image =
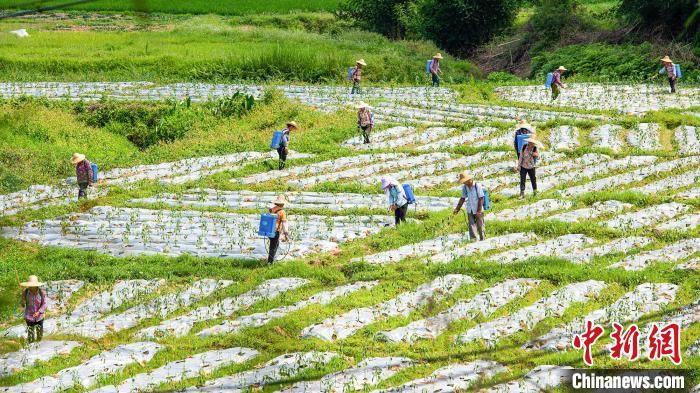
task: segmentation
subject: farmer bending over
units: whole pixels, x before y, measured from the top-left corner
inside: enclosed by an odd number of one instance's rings
[[[74,165],[76,169],[76,175],[77,181],[79,188],[78,199],[87,198],[86,189],[93,184],[93,175],[92,166],[90,162],[86,159],[85,155],[78,153],[74,153],[70,161],[72,165]]]
[[[356,93],[361,94],[360,84],[361,80],[362,68],[367,65],[363,58],[356,62],[356,66],[352,69],[351,79],[353,84],[351,94],[355,94]]]
[[[402,222],[406,222],[406,215],[408,208],[408,200],[402,186],[394,178],[381,178],[381,187],[388,199],[389,209],[394,212],[395,218],[395,225],[397,226]]]
[[[467,203],[468,228],[471,240],[473,241],[485,240],[484,211],[484,195],[483,188],[475,183],[473,177],[465,171],[459,174],[458,183],[462,184],[462,195],[458,202],[453,214],[457,214],[466,200]]]
[[[358,128],[360,128],[365,145],[370,143],[370,134],[374,127],[373,115],[368,105],[364,102],[360,102],[357,106],[358,112]]]
[[[669,83],[671,89],[671,93],[676,93],[676,84],[677,78],[675,66],[669,56],[666,56],[660,60],[663,62],[663,67],[661,71],[666,73],[668,77]]]
[[[567,86],[561,82],[561,74],[567,70],[563,65],[558,68],[553,72],[552,89],[552,101],[556,100],[560,94],[560,89],[566,88]]]
[[[432,61],[430,65],[430,72],[432,79],[432,87],[439,87],[440,83],[440,79],[437,73],[441,73],[440,64],[440,60],[444,57],[439,53],[433,56]]]
[[[30,343],[41,341],[43,336],[43,325],[46,308],[46,292],[41,288],[44,284],[38,280],[37,276],[31,274],[27,282],[19,283],[23,289],[21,303],[24,309],[24,317],[27,327],[27,341]]]
[[[273,202],[273,207],[268,210],[272,214],[276,214],[277,218],[276,222],[275,237],[270,239],[270,243],[268,259],[268,264],[273,264],[279,246],[281,233],[283,234],[282,241],[285,242],[289,241],[289,233],[286,213],[284,210],[284,206],[287,202],[284,195],[278,195],[276,199]]]
[[[292,121],[286,123],[286,128],[281,131],[283,131],[283,135],[280,141],[279,147],[277,149],[278,154],[279,158],[279,170],[285,169],[286,164],[286,160],[289,152],[288,147],[290,135],[290,130],[298,130],[298,126],[296,122]]]

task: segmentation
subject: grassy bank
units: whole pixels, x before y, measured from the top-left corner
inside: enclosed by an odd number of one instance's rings
[[[272,0],[266,1],[244,0],[229,1],[225,0],[200,0],[178,1],[157,0],[137,1],[109,0],[101,0],[63,8],[59,10],[70,10],[116,12],[135,11],[180,14],[206,14],[213,13],[227,15],[239,15],[257,13],[286,13],[294,11],[331,11],[338,7],[339,0],[307,0],[303,1],[293,0]],[[10,8],[24,2],[13,0],[1,0],[0,8]],[[54,0],[41,2],[43,7],[64,3]]]
[[[215,15],[174,20],[166,26],[168,31],[49,31],[45,21],[34,26],[12,22],[1,23],[2,30],[10,30],[21,26],[29,29],[30,37],[22,39],[6,34],[0,35],[0,44],[6,49],[0,57],[0,66],[3,70],[2,81],[25,81],[48,80],[75,81],[121,80],[234,82],[239,81],[278,81],[320,83],[342,83],[346,77],[348,67],[353,65],[358,58],[364,58],[368,64],[364,75],[367,82],[400,83],[426,82],[425,63],[438,49],[432,43],[407,41],[393,42],[377,34],[353,30],[327,34],[243,25],[238,21]],[[444,61],[445,79],[449,81],[462,82],[469,79],[475,68],[467,62],[448,58]]]

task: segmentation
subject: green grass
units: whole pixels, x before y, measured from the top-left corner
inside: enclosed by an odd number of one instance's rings
[[[377,34],[353,30],[345,30],[334,33],[322,34],[241,24],[240,19],[232,20],[217,16],[202,16],[171,21],[166,31],[51,31],[52,23],[35,21],[35,25],[13,21],[0,23],[3,31],[25,26],[32,36],[22,39],[6,34],[0,35],[0,45],[6,49],[0,60],[3,73],[0,79],[6,81],[58,80],[63,81],[109,81],[142,80],[160,82],[184,81],[239,82],[279,81],[317,83],[345,83],[348,68],[360,57],[368,62],[364,75],[366,83],[426,83],[425,61],[438,50],[432,43],[409,41],[393,42]],[[465,81],[477,71],[469,62],[447,58],[444,62],[445,81]]]
[[[151,0],[99,0],[84,4],[60,8],[58,10],[72,10],[106,12],[144,12],[182,14],[207,14],[240,15],[262,13],[287,13],[295,11],[334,11],[337,7],[340,0],[270,0],[266,1],[246,0],[189,0],[185,1]],[[1,0],[0,8],[9,8],[25,2],[17,0]],[[63,1],[50,0],[43,2],[42,6],[46,7],[67,2]],[[21,7],[18,9],[25,9],[28,7]]]

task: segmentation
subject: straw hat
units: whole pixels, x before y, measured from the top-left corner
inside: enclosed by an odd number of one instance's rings
[[[516,130],[524,128],[530,130],[532,134],[533,132],[534,134],[534,127],[527,122],[526,120],[522,119],[521,119],[516,126]]]
[[[365,59],[361,59],[357,60],[356,64],[361,64],[359,65],[365,66],[367,65],[365,61],[363,60]]]
[[[668,55],[664,56],[661,60],[663,62],[668,63],[672,63],[672,61]]]
[[[41,282],[39,282],[38,277],[35,275],[30,275],[27,282],[23,282],[19,284],[21,285],[19,286],[27,288],[32,287],[39,287],[45,285],[45,283]]]
[[[75,165],[81,162],[86,159],[85,155],[78,153],[74,153],[70,161],[73,165]]]
[[[298,124],[294,121],[289,121],[291,122],[287,122],[286,125],[288,128],[291,127],[295,128],[293,129],[299,130],[299,128]]]
[[[567,69],[563,66],[559,66],[557,69],[557,71],[567,71]]]
[[[282,205],[282,206],[288,203],[288,202],[283,194],[281,194],[277,196],[275,200],[273,200],[273,204],[278,205]]]
[[[528,144],[529,143],[531,143],[540,148],[542,148],[544,147],[543,143],[533,137],[531,137],[527,139]]]
[[[369,105],[363,101],[360,101],[356,106],[357,109],[368,108],[369,108]]]
[[[443,55],[442,57],[441,53],[438,53],[434,55],[433,58],[436,59],[443,59]]]
[[[458,183],[463,184],[470,180],[473,180],[473,176],[466,171],[462,172],[458,175]]]

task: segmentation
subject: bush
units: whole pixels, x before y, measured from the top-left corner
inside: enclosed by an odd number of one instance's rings
[[[531,22],[532,27],[540,43],[540,46],[546,47],[550,47],[557,44],[565,28],[571,31],[573,27],[580,25],[581,20],[577,15],[579,6],[577,0],[542,0],[540,4],[535,8],[535,12],[532,17]]]
[[[631,23],[639,23],[641,28],[649,32],[660,33],[664,34],[665,39],[672,40],[679,37],[683,37],[700,41],[700,17],[697,17],[696,13],[699,6],[697,0],[677,0],[673,1],[659,0],[622,0],[618,9],[619,13]]]
[[[473,49],[491,39],[495,35],[511,25],[515,17],[519,4],[519,0],[423,0],[421,7],[421,13],[424,17],[423,25],[425,29],[425,38],[434,40],[438,45],[451,53],[463,56],[467,54]]]
[[[249,112],[253,108],[255,101],[253,96],[241,94],[240,92],[237,92],[231,96],[207,102],[207,106],[211,113],[213,115],[220,118],[229,117],[240,117]]]
[[[340,5],[337,14],[339,19],[352,19],[358,27],[379,33],[393,39],[400,39],[405,37],[406,30],[400,17],[404,9],[414,1],[411,0],[348,0]]]
[[[74,111],[79,115],[79,119],[91,126],[104,128],[114,134],[122,135],[139,148],[143,149],[161,142],[172,142],[185,136],[192,127],[196,117],[195,110],[189,107],[189,100],[181,102],[141,104],[114,102],[104,102],[87,105],[79,104],[75,106]]]
[[[621,45],[599,44],[572,45],[538,55],[532,58],[532,76],[542,79],[546,73],[550,72],[560,65],[565,65],[571,74],[584,76],[589,79],[613,82],[622,80],[629,81],[644,81],[648,82],[650,78],[657,77],[661,64],[658,60],[658,55],[650,43],[644,43],[640,45],[627,44]],[[683,80],[698,80],[698,70],[689,64],[680,64],[684,71]]]

